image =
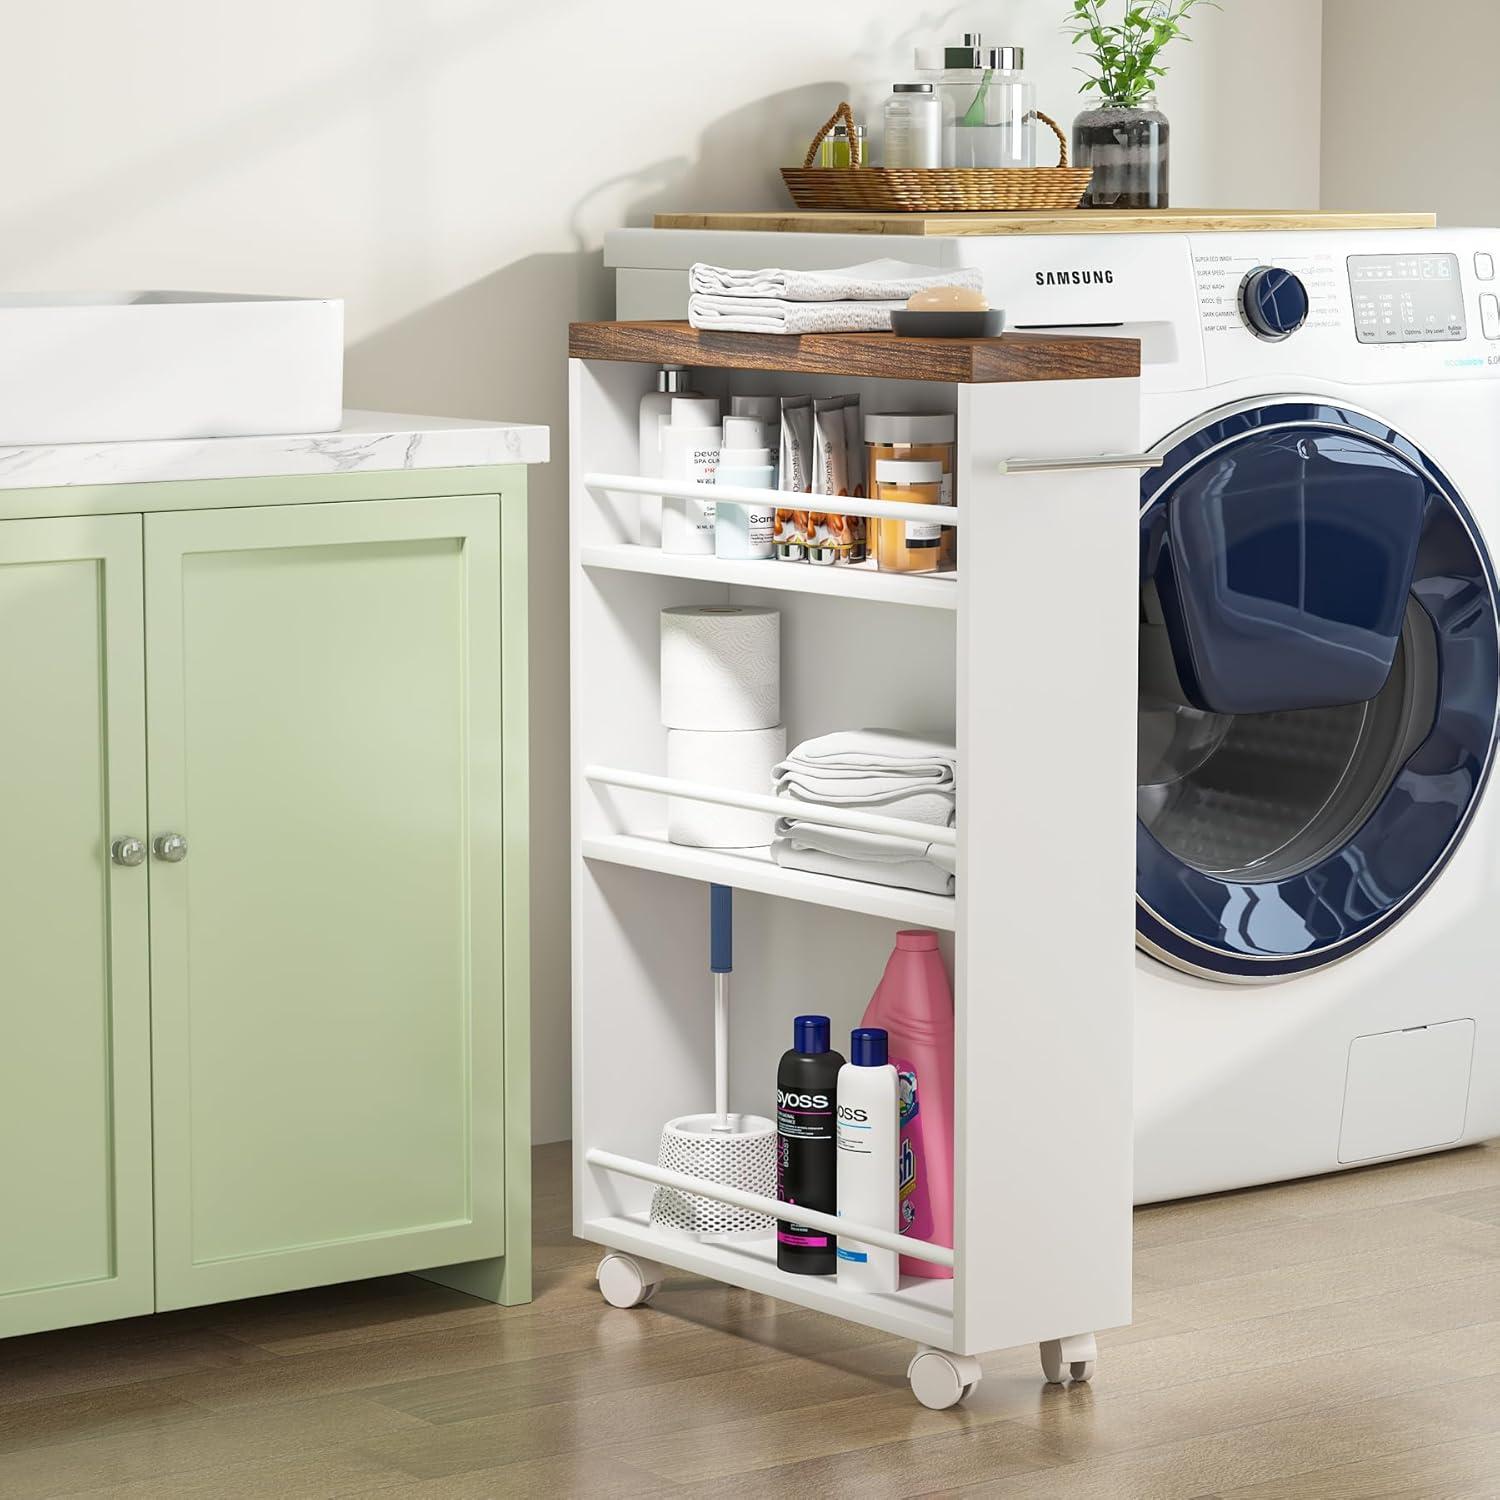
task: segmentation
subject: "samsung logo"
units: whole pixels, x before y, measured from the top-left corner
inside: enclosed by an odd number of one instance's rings
[[[1113,270],[1077,270],[1039,271],[1035,273],[1036,285],[1041,286],[1096,285],[1114,284]]]

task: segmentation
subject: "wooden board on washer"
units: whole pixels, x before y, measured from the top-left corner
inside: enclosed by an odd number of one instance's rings
[[[1391,230],[1435,228],[1437,216],[1429,212],[1393,212],[1385,213],[1300,210],[1168,209],[1156,210],[1079,209],[990,213],[865,213],[838,211],[775,210],[748,212],[665,212],[654,215],[654,228],[799,233],[825,233],[947,237],[958,236],[1065,235],[1124,233],[1198,233],[1278,230],[1297,231]]]

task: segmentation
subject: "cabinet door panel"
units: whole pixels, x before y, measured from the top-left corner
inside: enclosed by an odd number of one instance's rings
[[[165,1307],[500,1254],[503,1249],[499,518],[493,496],[432,501],[360,503],[151,516],[146,521],[148,697],[152,834],[182,833],[189,851],[180,863],[151,859],[158,1300]]]
[[[146,834],[140,516],[0,522],[0,1018],[0,1336],[152,1310],[147,871],[110,862],[111,838]]]

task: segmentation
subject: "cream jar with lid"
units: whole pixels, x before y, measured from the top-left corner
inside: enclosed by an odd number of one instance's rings
[[[915,572],[938,571],[941,565],[943,528],[938,522],[883,520],[879,524],[876,545],[877,566],[881,571]],[[910,504],[938,506],[941,502],[942,469],[939,461],[884,459],[875,463],[875,493],[877,499]]]
[[[957,417],[950,413],[872,413],[865,416],[864,431],[868,453],[868,471],[876,480],[875,495],[880,495],[877,465],[883,462],[933,462],[939,466],[939,504],[954,505],[954,477]],[[900,555],[904,536],[903,523],[871,519],[868,529],[871,550],[881,568],[890,568],[884,557]],[[948,570],[956,566],[956,528],[942,527],[936,562],[921,561],[917,571]],[[892,532],[888,549],[884,533]]]

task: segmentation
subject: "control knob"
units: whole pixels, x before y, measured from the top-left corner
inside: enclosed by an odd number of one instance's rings
[[[1243,280],[1240,290],[1240,306],[1245,322],[1256,336],[1267,341],[1279,341],[1288,337],[1305,323],[1311,303],[1305,284],[1295,273],[1278,267],[1261,266],[1250,271]]]

